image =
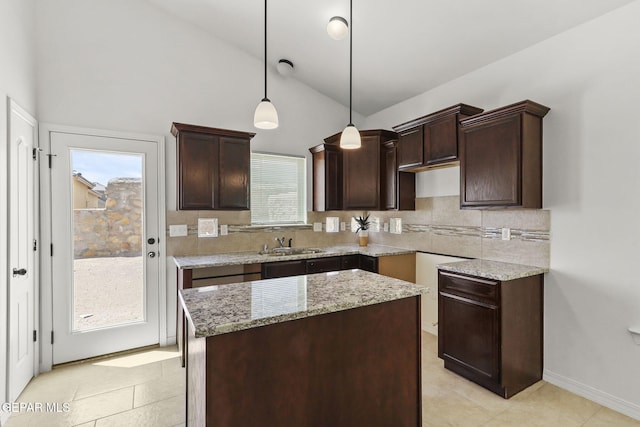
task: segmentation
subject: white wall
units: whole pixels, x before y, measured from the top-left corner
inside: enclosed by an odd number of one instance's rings
[[[343,129],[348,118],[348,109],[293,79],[286,79],[269,69],[269,96],[279,112],[280,128],[270,131],[258,130],[253,127],[253,112],[264,94],[263,62],[242,52],[199,29],[141,0],[58,0],[37,2],[38,114],[41,122],[111,130],[164,135],[167,142],[167,208],[174,211],[176,197],[175,140],[169,131],[173,121],[254,132],[252,150],[310,156],[308,148],[321,142],[326,137]],[[169,261],[167,270],[169,303],[167,327],[171,336],[175,328],[175,275],[173,263]],[[311,179],[307,182],[309,206],[311,198]]]
[[[7,228],[8,206],[7,192],[8,188],[7,145],[7,97],[11,97],[30,113],[34,114],[36,105],[34,67],[35,50],[34,45],[34,0],[8,0],[0,2],[0,279],[0,402],[6,402],[6,384],[7,328],[8,321],[7,314],[7,284],[8,278],[7,253],[8,247]],[[0,425],[5,421],[0,418]]]
[[[367,118],[363,127],[388,127],[460,102],[491,109],[529,98],[552,108],[544,120],[544,209],[551,209],[551,271],[545,279],[545,379],[640,419],[640,346],[634,343],[626,328],[640,325],[640,285],[637,272],[640,250],[640,201],[637,186],[640,181],[640,124],[636,108],[640,97],[640,48],[640,0],[622,8]],[[422,172],[419,181],[447,171]]]

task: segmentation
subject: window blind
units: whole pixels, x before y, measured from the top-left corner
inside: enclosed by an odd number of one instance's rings
[[[306,223],[306,159],[302,157],[260,153],[251,153],[251,224],[297,224]]]

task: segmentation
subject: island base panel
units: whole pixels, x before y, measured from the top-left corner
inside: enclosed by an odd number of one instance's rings
[[[265,425],[274,426],[357,426],[421,426],[420,296],[417,296],[235,332],[204,338],[196,338],[189,327],[188,360],[188,425],[199,425],[214,426]]]

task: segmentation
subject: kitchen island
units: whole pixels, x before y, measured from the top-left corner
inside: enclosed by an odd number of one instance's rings
[[[187,320],[187,426],[240,426],[244,425],[293,426],[390,426],[421,426],[420,287],[411,283],[360,270],[324,273],[181,290],[180,298]]]

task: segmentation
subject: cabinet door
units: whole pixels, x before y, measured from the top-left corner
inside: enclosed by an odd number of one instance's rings
[[[478,376],[499,383],[500,379],[499,328],[498,310],[496,306],[484,304],[474,300],[440,292],[438,300],[439,319],[438,317],[439,355],[447,363],[452,363],[470,371],[472,378]]]
[[[378,258],[364,255],[360,255],[360,269],[363,270],[375,273],[378,273]]]
[[[211,135],[189,132],[182,132],[178,139],[178,192],[178,205],[180,210],[201,210],[214,209],[214,188],[216,179],[215,168],[218,162],[218,138]]]
[[[337,271],[341,269],[341,257],[337,256],[335,257],[331,257],[312,259],[306,261],[306,273],[309,274],[325,272],[333,271]]]
[[[359,265],[360,255],[354,255],[345,255],[341,257],[341,270],[355,269],[359,268]]]
[[[357,209],[368,209],[377,210],[380,206],[380,154],[381,148],[378,136],[361,136],[362,147],[356,150],[343,150],[344,195],[343,206],[344,210]]]
[[[249,209],[249,183],[250,161],[250,151],[249,140],[245,139],[223,136],[219,137],[219,149],[218,192],[216,196],[216,209],[223,209],[245,210]]]
[[[424,126],[424,160],[426,165],[431,165],[455,161],[458,159],[457,117],[455,114],[432,122]]]
[[[383,188],[382,197],[383,207],[388,210],[398,209],[398,188],[397,155],[397,148],[395,142],[391,141],[383,145],[383,161],[384,169],[383,173],[384,177],[383,182],[384,187]]]
[[[461,134],[460,154],[461,158],[461,207],[517,206],[522,204],[521,190],[522,186],[520,137],[521,133],[520,116],[513,116],[505,119],[493,121],[485,124],[464,128]]]
[[[298,260],[296,261],[286,261],[267,263],[262,264],[262,278],[264,279],[302,275],[306,274],[306,260]]]
[[[404,131],[399,134],[398,151],[398,169],[410,169],[413,167],[421,166],[423,163],[423,126],[418,126],[418,127]]]

